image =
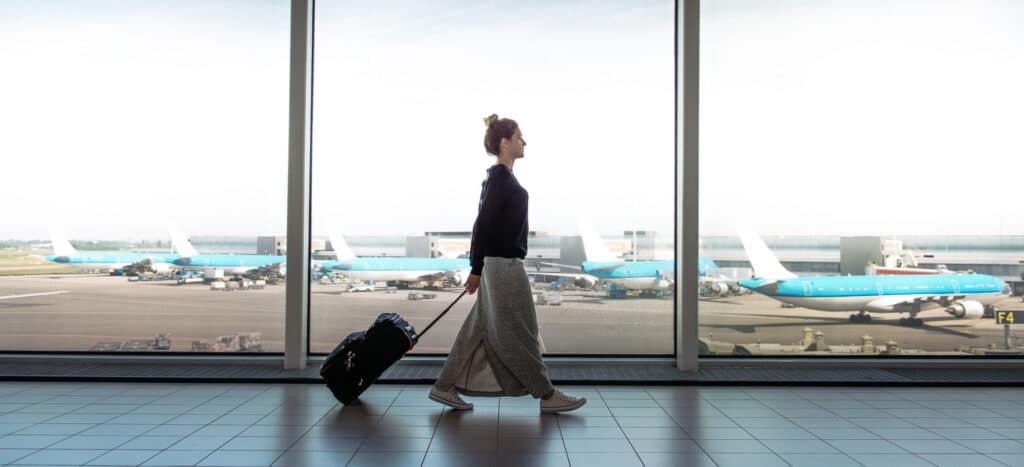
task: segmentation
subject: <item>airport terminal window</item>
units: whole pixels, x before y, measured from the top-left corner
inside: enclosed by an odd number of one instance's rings
[[[1024,6],[1017,2],[893,1],[825,2],[733,0],[702,3],[701,138],[701,256],[715,262],[701,280],[699,331],[703,356],[931,356],[971,358],[1018,354],[1024,345],[1016,328],[995,324],[993,310],[1021,309],[1021,298],[1010,295],[1022,278],[1024,219],[1012,208],[1024,162],[1018,128],[1024,75],[1019,58],[1024,52],[1024,35],[1019,28]]]
[[[3,168],[0,196],[4,201],[0,223],[0,351],[191,352],[283,352],[284,284],[275,284],[284,263],[278,253],[259,251],[257,236],[284,233],[286,207],[289,11],[288,0],[254,2],[187,0],[168,2],[0,2],[0,56],[4,57],[0,85]]]
[[[469,238],[486,169],[495,162],[483,150],[484,117],[492,113],[517,120],[527,143],[525,158],[516,164],[514,173],[530,194],[530,235],[526,263],[532,281],[543,345],[548,354],[665,355],[673,354],[674,148],[674,1],[663,0],[594,2],[561,0],[506,7],[479,1],[446,2],[445,6],[411,1],[380,3],[322,0],[317,2],[313,146],[312,227],[316,262],[310,304],[310,352],[327,353],[348,333],[366,328],[380,312],[397,312],[421,328],[456,295],[467,274]],[[415,347],[417,353],[446,353],[474,299],[468,296]]]

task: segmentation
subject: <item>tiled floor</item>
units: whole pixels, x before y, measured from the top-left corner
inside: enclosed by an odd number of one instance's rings
[[[20,465],[389,466],[788,466],[1024,466],[1024,389],[665,387],[566,387],[568,392],[589,398],[586,408],[569,414],[541,416],[533,398],[473,399],[477,407],[473,412],[448,412],[426,398],[427,386],[376,385],[364,395],[364,405],[341,407],[325,388],[315,385],[28,383],[0,383],[0,465]]]

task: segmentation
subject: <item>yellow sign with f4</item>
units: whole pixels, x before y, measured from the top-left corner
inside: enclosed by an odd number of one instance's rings
[[[1016,323],[1015,316],[1015,311],[1009,310],[1000,310],[995,312],[996,324],[1007,324],[1007,325]]]

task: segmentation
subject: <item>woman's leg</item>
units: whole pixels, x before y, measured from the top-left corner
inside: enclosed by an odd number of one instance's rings
[[[487,282],[484,293],[480,298],[485,308],[489,310],[492,319],[487,322],[488,343],[493,348],[496,359],[536,399],[549,394],[553,390],[542,355],[538,338],[538,328],[532,294],[527,274],[520,261],[506,260],[501,262],[489,263],[485,266],[483,281]],[[487,266],[500,265],[488,271]]]
[[[435,388],[444,391],[451,389],[457,382],[459,377],[467,371],[470,361],[472,350],[479,345],[481,340],[480,331],[477,330],[476,313],[477,306],[475,302],[463,323],[451,348],[440,375],[434,384]]]

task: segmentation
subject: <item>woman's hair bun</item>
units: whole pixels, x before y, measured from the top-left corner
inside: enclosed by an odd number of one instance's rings
[[[484,118],[485,123],[488,128],[495,122],[499,120],[499,118],[497,114],[492,114],[489,116]]]

